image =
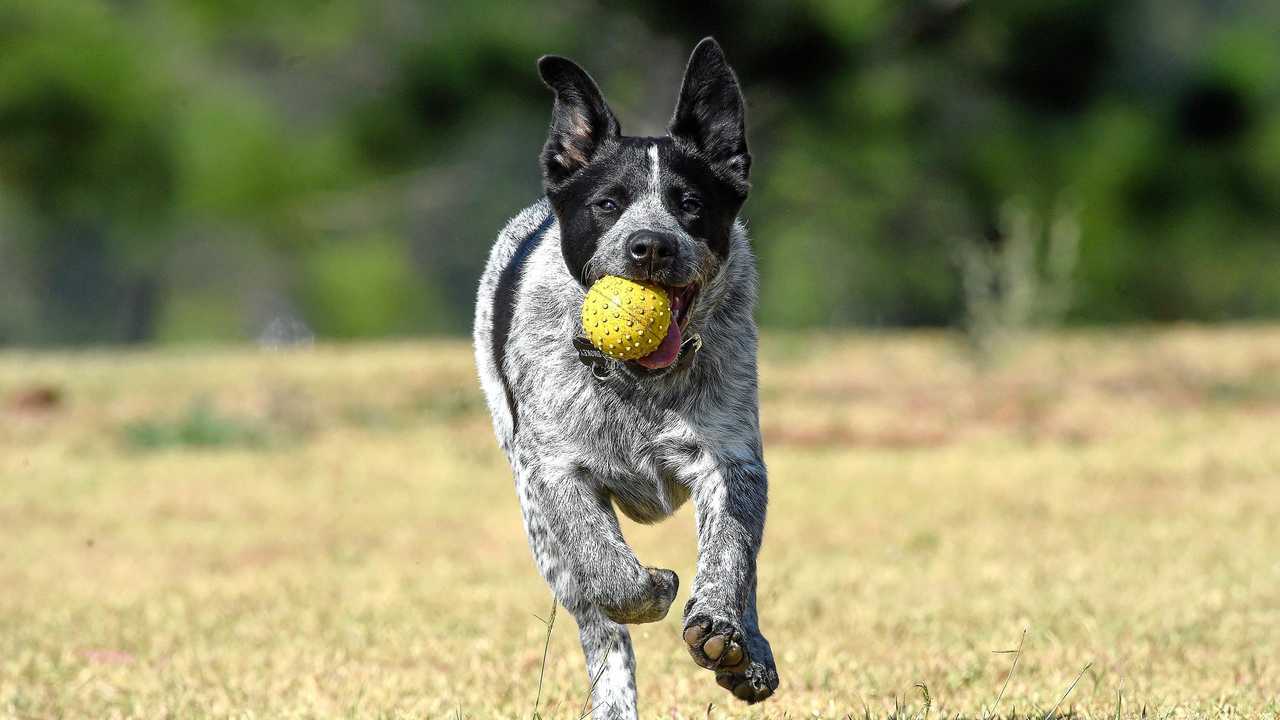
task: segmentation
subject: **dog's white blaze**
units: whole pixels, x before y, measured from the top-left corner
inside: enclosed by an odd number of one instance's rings
[[[651,167],[651,192],[656,194],[660,193],[660,171],[658,149],[657,144],[652,144],[648,151]]]

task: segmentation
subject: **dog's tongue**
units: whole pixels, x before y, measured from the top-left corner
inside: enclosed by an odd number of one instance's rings
[[[679,353],[681,345],[681,331],[678,323],[674,319],[670,322],[668,333],[661,343],[652,353],[636,360],[640,364],[649,369],[660,369],[670,366],[676,359]]]
[[[672,309],[672,315],[667,335],[656,349],[649,354],[636,360],[641,365],[649,369],[659,369],[667,367],[674,363],[680,351],[682,338],[680,327],[676,317],[679,306],[679,298],[675,298]]]

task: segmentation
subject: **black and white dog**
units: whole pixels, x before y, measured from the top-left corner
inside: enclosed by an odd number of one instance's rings
[[[683,638],[696,664],[713,671],[718,683],[743,701],[756,702],[771,696],[779,682],[770,646],[758,628],[756,563],[765,523],[767,483],[757,411],[756,329],[753,318],[757,279],[753,255],[738,213],[747,195],[749,167],[743,96],[719,45],[708,37],[692,53],[667,137],[626,137],[592,79],[576,63],[546,55],[537,63],[542,79],[555,93],[550,132],[541,156],[546,197],[518,214],[498,236],[480,283],[474,331],[477,366],[498,439],[513,469],[526,532],[539,569],[559,601],[578,621],[597,718],[637,718],[633,651],[626,625],[663,619],[680,585],[673,571],[643,566],[622,536],[613,506],[640,523],[660,521],[692,497],[699,539],[695,584],[684,611]],[[653,354],[629,363],[608,360],[581,341],[580,308],[588,287],[606,274],[657,283],[667,290],[673,309],[672,330]]]

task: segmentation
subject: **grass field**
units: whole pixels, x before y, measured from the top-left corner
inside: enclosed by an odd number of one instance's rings
[[[1084,333],[1037,339],[995,369],[977,370],[954,340],[941,335],[765,336],[762,347],[762,414],[773,492],[760,577],[762,625],[777,655],[783,685],[774,699],[747,711],[689,661],[679,639],[679,614],[634,629],[644,718],[1044,716],[1079,678],[1057,712],[1087,717],[1274,717],[1280,709],[1280,327]],[[440,342],[273,351],[246,349],[0,355],[0,717],[312,717],[531,718],[536,708],[543,718],[578,718],[587,682],[571,617],[559,612],[542,665],[550,598],[530,559],[507,466],[496,447],[464,343]],[[696,556],[690,509],[661,525],[624,527],[643,562],[675,569],[686,582],[674,608],[682,607]]]

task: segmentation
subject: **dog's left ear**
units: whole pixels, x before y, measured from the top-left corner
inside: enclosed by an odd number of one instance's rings
[[[751,161],[746,142],[745,119],[745,103],[738,82],[719,45],[712,37],[706,37],[695,47],[686,70],[677,106],[668,133],[679,143],[685,144],[709,162],[715,170],[746,194]]]

